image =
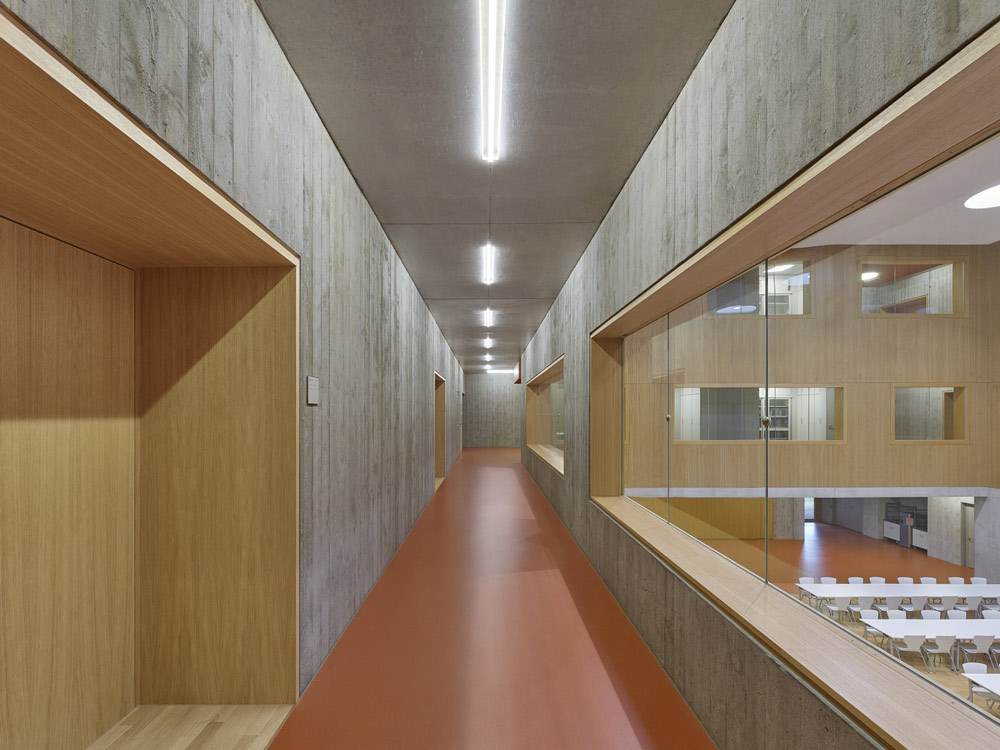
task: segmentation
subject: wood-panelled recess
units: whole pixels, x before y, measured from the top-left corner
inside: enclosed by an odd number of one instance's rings
[[[439,479],[444,477],[446,473],[446,447],[447,443],[446,398],[446,383],[442,375],[434,372],[434,396],[435,414],[434,418],[435,442],[434,454],[435,458],[435,478]]]
[[[297,442],[297,278],[294,270],[279,268],[240,268],[232,269],[145,269],[139,272],[138,358],[139,455],[140,699],[142,703],[290,703],[297,698],[298,447]]]
[[[0,218],[0,490],[0,747],[23,750],[84,747],[135,706],[134,499],[135,495],[134,420],[134,273],[130,270]]]
[[[564,356],[560,356],[526,383],[525,398],[525,431],[527,447],[534,452],[561,475],[564,475],[565,451],[551,444],[552,393],[551,388],[553,383],[564,378]]]
[[[146,129],[58,57],[5,9],[0,7],[0,165],[0,210],[9,218],[130,267],[167,266],[237,266],[294,265],[295,254]]]

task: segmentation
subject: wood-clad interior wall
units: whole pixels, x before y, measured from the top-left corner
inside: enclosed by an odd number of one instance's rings
[[[144,703],[291,703],[297,698],[298,462],[297,427],[297,278],[294,269],[240,268],[236,269],[144,269],[139,272],[138,324],[140,669],[140,700]]]
[[[768,481],[772,487],[997,486],[992,455],[996,441],[987,406],[998,375],[995,357],[1000,305],[991,293],[991,279],[1000,276],[1000,246],[842,247],[812,247],[786,252],[781,261],[810,261],[813,314],[768,317],[767,321],[759,315],[708,315],[704,296],[624,338],[625,487],[668,487],[668,445],[670,464],[669,485],[675,487],[762,487],[765,461],[769,461]],[[763,441],[675,442],[666,417],[674,408],[674,388],[682,386],[765,386],[764,353],[769,386],[843,386],[843,441],[807,443],[771,441],[766,459]],[[959,259],[965,263],[965,315],[863,316],[858,269],[869,258]],[[965,439],[947,443],[895,442],[892,415],[894,385],[962,385]]]
[[[0,747],[21,750],[85,747],[135,706],[135,620],[134,545],[135,541],[134,308],[134,272],[0,218],[0,454],[4,468],[0,473]]]

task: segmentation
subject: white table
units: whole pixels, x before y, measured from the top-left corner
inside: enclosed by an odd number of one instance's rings
[[[979,686],[983,687],[1000,696],[1000,674],[995,673],[979,674],[972,674],[962,672],[963,676]]]
[[[798,588],[817,598],[830,600],[840,597],[856,598],[869,596],[875,598],[898,597],[940,597],[955,596],[963,599],[969,597],[995,598],[1000,596],[1000,584],[902,584],[896,583],[874,584],[869,583],[855,584],[846,583],[830,584],[815,583],[811,584],[798,583]]]
[[[963,620],[885,619],[864,618],[860,621],[893,639],[899,639],[908,635],[920,635],[932,640],[938,636],[954,636],[960,640],[967,640],[978,635],[992,635],[995,639],[1000,637],[1000,620],[967,619]]]

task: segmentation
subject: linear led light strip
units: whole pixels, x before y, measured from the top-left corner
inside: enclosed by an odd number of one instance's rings
[[[502,83],[506,0],[480,0],[482,88],[482,158],[488,162],[495,162],[499,157],[499,139],[502,93]]]
[[[490,285],[495,281],[495,259],[496,253],[495,248],[491,243],[487,243],[482,249],[483,283]]]

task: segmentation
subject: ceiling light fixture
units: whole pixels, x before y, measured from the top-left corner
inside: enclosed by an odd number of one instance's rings
[[[863,282],[872,281],[880,276],[880,272],[870,271],[866,271],[861,274],[861,279]]]
[[[784,265],[775,266],[768,269],[768,273],[778,273],[786,271],[792,268],[794,264],[782,264]]]
[[[493,358],[491,354],[487,353],[485,356],[485,361],[487,362],[491,362]]]
[[[491,243],[487,243],[482,250],[483,277],[483,283],[490,285],[495,281],[495,249]]]
[[[489,369],[490,374],[516,374],[518,370],[514,369]]]
[[[484,339],[484,346],[487,350],[491,348],[493,344],[493,340],[488,336]]]
[[[506,0],[480,0],[481,46],[482,127],[482,158],[488,162],[495,162],[499,157],[499,135],[501,110]]]
[[[494,315],[493,311],[488,307],[485,311],[485,326],[490,329],[493,325],[494,319]]]
[[[981,191],[973,195],[965,201],[964,206],[970,209],[984,209],[1000,207],[1000,184],[994,186]]]
[[[491,370],[491,365],[487,364],[485,367],[486,370],[489,371]]]

